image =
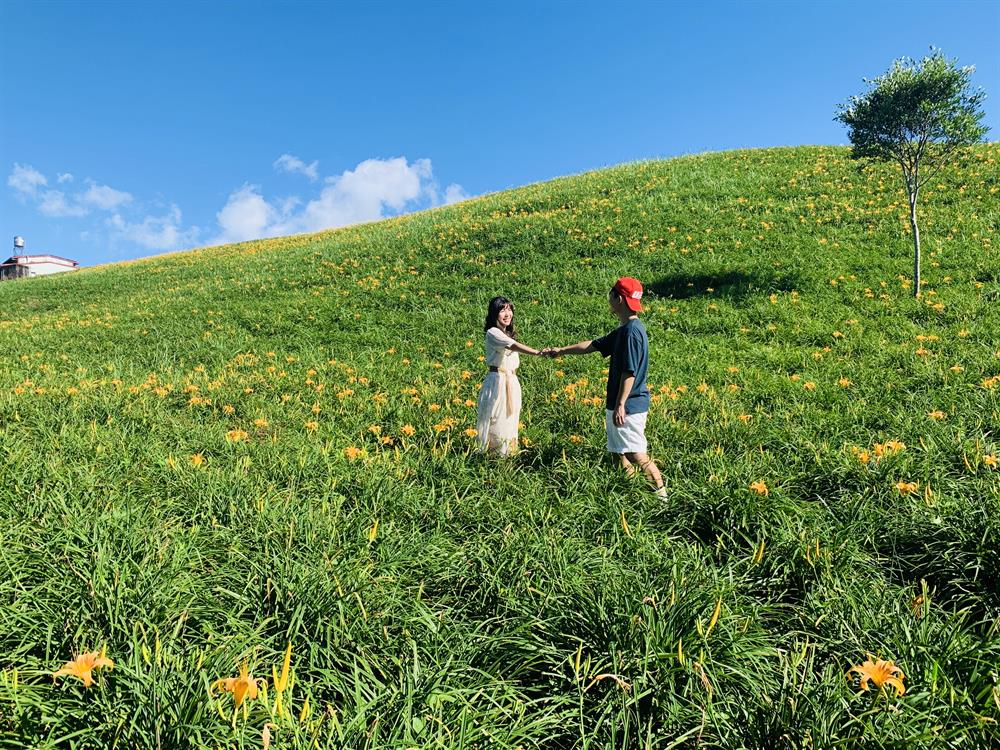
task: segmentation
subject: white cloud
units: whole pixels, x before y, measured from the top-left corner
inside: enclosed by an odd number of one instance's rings
[[[314,161],[308,165],[294,155],[286,154],[282,154],[273,164],[274,169],[279,172],[298,173],[302,174],[312,181],[318,180],[318,161]]]
[[[246,185],[230,195],[225,206],[217,215],[220,233],[216,241],[222,243],[320,230],[381,219],[391,212],[437,204],[431,160],[419,159],[410,163],[403,157],[389,159],[370,159],[339,175],[326,178],[320,194],[304,204],[296,197],[270,202],[264,198],[258,186]]]
[[[11,173],[8,177],[7,182],[8,185],[25,196],[33,197],[37,195],[39,188],[48,185],[47,180],[45,176],[29,165],[22,165],[15,163]]]
[[[470,197],[465,191],[463,187],[456,183],[452,183],[445,189],[444,202],[446,205],[466,200]]]
[[[30,166],[15,163],[7,181],[8,186],[44,216],[55,218],[82,218],[97,210],[111,215],[80,234],[81,240],[114,244],[119,241],[126,241],[151,250],[171,250],[195,245],[201,230],[197,227],[183,227],[180,209],[172,204],[164,215],[143,214],[147,209],[133,205],[130,213],[123,214],[122,209],[135,201],[133,195],[86,178],[87,189],[70,192],[50,188],[47,177]],[[60,185],[71,183],[76,179],[70,172],[57,173],[56,183]]]
[[[132,195],[127,192],[117,190],[105,185],[100,185],[90,180],[87,191],[78,196],[81,203],[94,206],[106,211],[112,211],[124,204],[130,203],[133,199]]]
[[[57,218],[75,217],[76,218],[89,214],[89,209],[72,199],[68,199],[62,191],[54,190],[46,190],[38,196],[39,200],[37,207],[38,211],[44,215]]]
[[[86,191],[69,194],[61,190],[47,189],[48,179],[32,167],[15,163],[13,170],[8,177],[7,184],[20,194],[21,199],[30,199],[41,214],[55,218],[78,218],[88,215],[93,207],[110,212],[133,200],[133,195],[87,179],[88,187]],[[71,183],[74,179],[71,173],[58,173],[57,184]]]
[[[166,251],[194,245],[199,234],[197,226],[182,230],[182,219],[181,210],[173,204],[165,216],[146,215],[141,222],[129,222],[116,212],[106,223],[113,229],[117,238],[129,241],[148,249]]]
[[[386,160],[370,159],[361,163],[354,169],[326,179],[327,184],[316,199],[309,201],[300,214],[291,221],[288,228],[294,231],[313,231],[384,218],[386,207],[400,212],[407,204],[420,198],[432,175],[431,160],[423,159],[408,164],[404,157]]]
[[[221,231],[216,241],[219,243],[238,242],[272,235],[268,229],[283,216],[280,211],[266,201],[259,192],[259,187],[252,185],[246,185],[232,193],[223,209],[216,214]]]

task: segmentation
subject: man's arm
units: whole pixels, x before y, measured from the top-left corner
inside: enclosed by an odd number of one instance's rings
[[[576,344],[563,347],[554,347],[543,350],[543,354],[550,356],[559,356],[571,354],[585,354],[597,351],[593,344],[592,340],[577,342]]]
[[[630,371],[626,371],[622,380],[617,398],[613,417],[613,421],[616,426],[623,426],[625,423],[625,403],[635,381],[635,375]]]

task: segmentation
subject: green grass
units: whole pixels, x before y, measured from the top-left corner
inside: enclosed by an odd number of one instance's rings
[[[443,209],[334,232],[233,245],[0,286],[0,529],[0,748],[256,748],[269,721],[273,748],[985,747],[1000,740],[1000,470],[988,464],[1000,451],[1000,199],[1000,145],[980,146],[926,189],[921,205],[925,287],[917,301],[908,285],[912,256],[901,179],[889,166],[859,173],[843,148],[818,147],[720,153],[623,166],[485,197]],[[553,361],[522,358],[524,450],[511,461],[484,458],[471,451],[486,301],[497,293],[513,298],[523,341],[539,348],[595,337],[614,327],[605,292],[623,274],[645,282],[654,402],[647,434],[670,491],[665,503],[606,464],[603,447],[604,362],[596,355]],[[277,713],[273,683],[233,719],[232,697],[209,688],[247,662],[253,675],[268,678],[291,641],[293,681]],[[903,669],[907,693],[861,692],[843,676],[870,653]],[[104,648],[116,664],[91,686],[49,676],[77,653]],[[892,439],[906,447],[877,458],[874,447]]]

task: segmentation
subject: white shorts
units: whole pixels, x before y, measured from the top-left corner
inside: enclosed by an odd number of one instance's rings
[[[648,412],[643,412],[625,415],[625,424],[620,427],[614,424],[613,418],[614,412],[606,409],[606,424],[607,446],[608,452],[616,454],[633,453],[647,453],[647,441],[644,435]]]

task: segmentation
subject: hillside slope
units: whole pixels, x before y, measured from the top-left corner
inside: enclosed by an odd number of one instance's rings
[[[918,301],[910,290],[911,248],[901,179],[889,166],[859,172],[843,148],[811,147],[718,153],[628,165],[508,191],[420,214],[319,234],[242,243],[0,286],[0,521],[0,734],[3,747],[256,747],[266,722],[275,723],[273,747],[826,747],[864,737],[872,747],[981,746],[1000,741],[1000,435],[1000,144],[988,144],[940,177],[921,197],[925,285]],[[514,299],[521,338],[533,347],[568,344],[612,329],[606,290],[622,274],[645,282],[654,400],[647,434],[670,490],[664,503],[605,464],[603,444],[604,363],[598,356],[522,361],[524,448],[513,461],[488,460],[471,452],[486,302],[497,293]],[[266,677],[291,642],[294,681],[277,710],[274,683],[243,711],[211,684],[240,670]],[[870,654],[901,666],[907,693],[860,690],[843,675]],[[91,687],[47,675],[78,653],[105,648],[116,664]]]

